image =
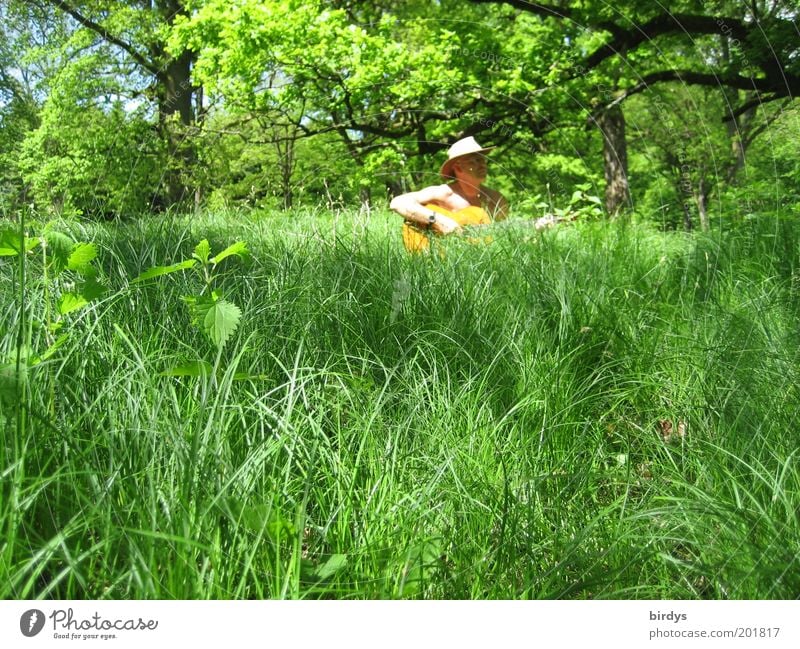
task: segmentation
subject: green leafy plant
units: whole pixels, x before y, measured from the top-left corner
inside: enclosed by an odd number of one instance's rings
[[[225,299],[220,291],[214,289],[214,284],[219,275],[217,270],[220,263],[228,257],[235,256],[241,257],[247,254],[246,243],[239,241],[229,246],[215,255],[211,255],[211,249],[208,240],[204,239],[198,243],[189,259],[167,266],[156,266],[149,269],[134,279],[132,283],[137,284],[166,275],[187,270],[194,269],[201,282],[201,289],[194,294],[181,297],[188,307],[192,322],[220,351],[238,327],[241,319],[241,310],[237,305]],[[175,368],[179,375],[197,375],[203,367],[194,365]]]
[[[56,338],[66,322],[65,316],[79,311],[101,296],[106,290],[98,278],[98,271],[94,264],[97,257],[97,247],[92,243],[74,241],[70,236],[54,229],[49,223],[43,229],[41,235],[30,236],[11,228],[0,229],[0,257],[15,257],[23,254],[32,255],[31,263],[27,264],[26,283],[29,288],[40,288],[39,304],[30,304],[32,317],[30,324],[33,329],[43,329],[46,343],[46,350],[38,355],[29,350],[27,356],[30,364],[36,364],[50,357],[66,338],[66,333]],[[41,255],[36,254],[37,247]]]
[[[52,224],[46,224],[38,235],[28,233],[23,225],[18,228],[6,227],[0,230],[0,257],[16,257],[19,262],[19,292],[17,296],[21,308],[16,343],[12,351],[0,357],[0,392],[4,397],[15,396],[20,401],[23,387],[29,382],[31,369],[50,360],[69,338],[70,332],[64,325],[70,320],[66,317],[83,309],[105,292],[105,288],[98,278],[98,271],[94,264],[97,254],[97,247],[92,243],[74,241],[70,236],[53,228]],[[50,382],[47,392],[48,396],[47,412],[53,413],[55,404],[55,386]]]

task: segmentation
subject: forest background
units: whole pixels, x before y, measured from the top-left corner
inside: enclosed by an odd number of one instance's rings
[[[667,228],[708,228],[711,220],[727,221],[765,210],[783,214],[796,209],[799,167],[796,153],[799,59],[795,0],[672,3],[625,2],[615,9],[603,2],[340,2],[227,2],[171,0],[115,3],[11,0],[3,3],[0,60],[0,207],[5,215],[26,204],[47,213],[116,218],[175,207],[287,209],[293,206],[385,205],[392,194],[432,182],[448,145],[464,135],[497,147],[491,181],[513,198],[518,214],[532,216],[567,206],[577,191],[602,198],[607,215],[633,208]]]

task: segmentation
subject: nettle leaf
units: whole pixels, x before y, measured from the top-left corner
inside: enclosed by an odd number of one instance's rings
[[[22,247],[22,238],[19,232],[13,229],[7,228],[0,231],[0,256],[14,256],[18,255]]]
[[[208,263],[210,252],[210,247],[209,243],[207,239],[204,239],[198,243],[194,251],[193,257],[205,264]]]
[[[50,263],[54,268],[57,273],[67,267],[69,259],[73,250],[76,246],[75,241],[69,236],[57,231],[51,230],[47,230],[44,235],[50,259]]]
[[[91,263],[97,256],[97,251],[96,246],[92,243],[77,243],[67,259],[67,268],[74,271],[83,273],[89,268]]]
[[[219,349],[225,344],[230,336],[237,329],[241,316],[241,310],[234,304],[223,299],[219,299],[216,294],[211,297],[202,297],[184,296],[183,300],[188,304],[194,322],[212,341]]]
[[[225,300],[218,300],[211,305],[206,312],[202,321],[202,329],[219,349],[223,346],[238,327],[241,316],[241,311],[238,306]]]
[[[218,264],[226,258],[233,255],[242,256],[248,253],[246,242],[239,241],[231,245],[212,258],[212,261],[216,264]]]
[[[94,277],[89,277],[81,284],[80,293],[87,301],[92,301],[98,298],[104,294],[107,288]]]
[[[82,308],[88,304],[88,300],[84,296],[73,293],[63,293],[58,302],[58,310],[61,315],[64,315]]]
[[[165,275],[192,268],[198,262],[194,259],[190,259],[168,266],[157,266],[149,269],[134,279],[131,283],[137,283],[160,276]]]

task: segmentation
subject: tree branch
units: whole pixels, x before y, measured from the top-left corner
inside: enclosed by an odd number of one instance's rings
[[[770,102],[780,98],[779,96],[770,93],[763,95],[758,95],[753,99],[744,103],[723,116],[721,121],[724,123],[734,120],[741,115],[753,108]]]
[[[613,41],[602,46],[586,58],[584,64],[587,68],[592,69],[606,59],[615,55],[622,51],[631,51],[642,44],[659,36],[678,33],[679,34],[704,35],[719,34],[728,35],[741,40],[747,39],[750,30],[742,21],[732,18],[682,14],[663,14],[653,18],[642,25],[636,25],[630,30],[618,29]]]
[[[607,31],[612,34],[612,40],[598,48],[575,66],[578,71],[569,76],[567,80],[576,78],[597,67],[604,61],[622,52],[628,52],[657,37],[671,34],[686,35],[708,35],[717,34],[730,37],[744,43],[753,42],[764,36],[764,24],[760,22],[746,23],[739,18],[690,14],[675,14],[664,12],[639,25],[624,27],[605,21],[587,22],[586,26],[594,29]],[[732,87],[775,92],[782,96],[796,96],[800,90],[800,76],[788,74],[788,61],[775,60],[773,52],[773,58],[756,62],[769,80],[759,80],[754,84],[742,85],[738,76],[719,77],[715,83],[727,83],[728,78],[733,81]],[[523,0],[470,0],[477,4],[504,2],[524,11],[541,16],[574,19],[581,16],[578,11],[569,7],[561,8]],[[785,28],[797,30],[795,23],[785,18],[770,19],[770,27],[778,31]],[[701,85],[710,85],[704,80],[707,76],[700,73],[684,74],[684,80],[688,83],[696,83],[692,79],[696,77]]]
[[[536,2],[532,2],[525,0],[470,0],[476,4],[497,4],[504,3],[526,12],[546,18],[556,18],[569,20],[580,26],[589,26],[585,21],[585,15],[581,12],[570,7],[559,7]],[[599,21],[591,25],[596,28],[610,32],[616,37],[624,31],[614,23],[609,21]]]
[[[73,7],[63,0],[44,0],[48,3],[60,9],[72,17],[79,23],[97,34],[106,41],[122,49],[131,56],[133,60],[146,70],[152,74],[157,76],[161,72],[160,68],[137,51],[129,44],[115,36],[101,25],[93,21],[82,14]]]
[[[783,104],[773,114],[764,116],[764,121],[758,126],[752,129],[743,137],[742,142],[743,145],[746,149],[756,138],[756,137],[766,130],[782,115],[784,110],[788,107],[792,100],[790,99],[786,99]]]
[[[689,70],[665,70],[645,75],[637,85],[624,91],[610,103],[603,106],[602,111],[620,104],[629,97],[644,91],[650,86],[656,83],[675,81],[693,85],[701,85],[715,87],[726,86],[743,90],[754,90],[765,93],[769,93],[769,99],[762,97],[748,103],[732,112],[730,118],[735,117],[754,105],[786,96],[786,92],[782,93],[776,89],[773,81],[765,78],[744,77],[737,75],[725,75],[710,73],[702,73]],[[788,89],[796,95],[800,90],[800,79],[791,77],[792,84]]]
[[[536,2],[532,2],[525,0],[470,0],[476,4],[499,4],[501,3],[510,5],[518,9],[544,17],[549,17],[566,18],[571,19],[575,17],[575,12],[572,8],[566,7],[557,7]]]

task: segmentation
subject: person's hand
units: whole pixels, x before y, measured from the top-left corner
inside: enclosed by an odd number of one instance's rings
[[[444,215],[437,214],[436,219],[432,225],[432,230],[438,234],[447,235],[461,228],[460,224],[453,219]]]

